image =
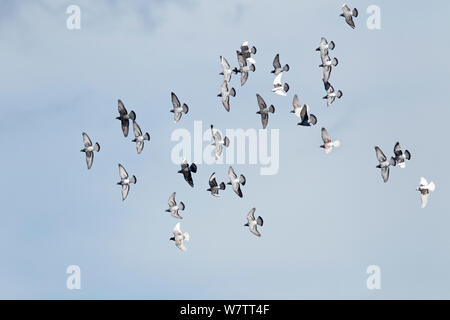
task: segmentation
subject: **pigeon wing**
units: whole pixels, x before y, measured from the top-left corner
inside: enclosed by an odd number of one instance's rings
[[[218,185],[216,180],[216,176],[215,172],[213,172],[210,177],[209,180],[209,184],[211,188],[214,187],[216,187]]]
[[[378,146],[375,147],[376,155],[376,156],[379,162],[382,163],[380,162],[385,162],[387,158],[386,157],[385,155]]]
[[[328,134],[327,130],[324,128],[321,129],[321,134],[323,142],[326,143],[330,143],[332,141]]]
[[[381,174],[384,182],[386,183],[388,181],[389,177],[389,166],[381,168]]]
[[[179,100],[175,93],[171,92],[171,99],[174,109],[179,108],[181,105]]]
[[[399,142],[396,142],[395,146],[394,147],[394,153],[396,157],[401,156],[403,152],[402,153],[401,147]]]
[[[260,110],[265,109],[267,108],[266,104],[262,97],[258,94],[256,94],[258,106],[259,106]]]
[[[127,115],[127,111],[122,101],[119,98],[118,103],[118,111],[121,116]]]
[[[295,109],[300,108],[301,108],[301,105],[298,98],[297,94],[295,94],[293,100],[293,105]]]
[[[91,151],[87,151],[86,154],[86,158],[87,168],[90,169],[92,167],[94,155],[94,152]]]
[[[133,121],[133,129],[135,137],[137,137],[142,136],[142,132],[139,126],[136,121]]]
[[[274,59],[273,62],[273,66],[276,70],[277,69],[281,68],[281,65],[279,59],[279,54],[277,54]]]
[[[121,189],[122,196],[122,200],[125,200],[127,198],[129,191],[130,186],[128,184],[124,185],[126,184],[122,185],[122,191]]]
[[[251,224],[251,222],[255,221],[255,217],[254,214],[256,210],[256,208],[252,208],[249,212],[247,216],[247,220],[249,225]]]
[[[237,180],[237,175],[235,173],[234,169],[230,166],[228,171],[228,175],[231,181],[235,180],[236,178]]]
[[[125,179],[128,178],[128,174],[124,167],[120,164],[118,165],[119,167],[119,174],[121,178],[121,179]]]
[[[282,72],[278,74],[274,79],[273,83],[274,87],[281,86],[282,84],[281,80],[283,72],[282,74]]]
[[[87,134],[83,132],[82,134],[84,146],[87,147],[92,146],[92,142],[91,140]]]
[[[176,205],[175,196],[176,196],[176,192],[173,192],[170,197],[169,196],[168,203],[169,207],[172,207]]]

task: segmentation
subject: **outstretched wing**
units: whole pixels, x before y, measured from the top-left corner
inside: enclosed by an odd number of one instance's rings
[[[255,221],[255,217],[254,214],[256,210],[256,208],[252,208],[249,212],[247,216],[247,220],[249,224],[254,221]]]
[[[175,93],[171,92],[171,98],[174,109],[177,108],[179,108],[181,106],[180,102]]]
[[[133,129],[135,137],[137,137],[142,136],[142,132],[138,124],[136,123],[138,122],[133,121]]]
[[[128,174],[124,167],[120,164],[118,165],[119,167],[119,174],[121,178],[121,179],[125,179],[128,178]]]
[[[260,109],[266,109],[266,107],[267,107],[265,102],[262,97],[258,94],[256,94],[257,100],[258,105]]]
[[[387,159],[385,155],[377,145],[375,148],[376,154],[376,156],[379,162],[382,163],[380,162],[385,162]]]
[[[176,205],[175,196],[176,196],[176,192],[173,192],[170,197],[169,196],[168,203],[169,207],[172,207]]]
[[[82,134],[84,146],[87,147],[92,146],[92,142],[91,140],[87,134],[83,132]]]
[[[330,138],[326,129],[324,128],[321,129],[321,134],[323,142],[325,143],[329,143],[331,142],[331,138]]]
[[[276,69],[281,68],[281,65],[279,59],[279,54],[277,54],[274,59],[273,62],[273,67]]]
[[[127,111],[122,101],[119,98],[118,103],[118,111],[121,116],[127,115]]]

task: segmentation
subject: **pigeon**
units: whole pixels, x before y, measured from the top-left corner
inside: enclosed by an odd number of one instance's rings
[[[173,109],[170,110],[170,112],[174,113],[174,121],[175,123],[179,121],[181,119],[182,113],[187,114],[189,110],[188,106],[184,103],[181,107],[181,104],[178,98],[175,93],[171,92],[171,98],[173,106]]]
[[[411,159],[411,155],[409,151],[407,150],[406,149],[404,153],[402,150],[399,142],[397,142],[394,147],[394,155],[395,155],[391,160],[394,164],[394,166],[398,165],[401,168],[405,168],[406,162],[405,160],[409,160]]]
[[[84,148],[79,151],[81,152],[85,152],[87,167],[89,170],[92,166],[94,157],[94,151],[99,152],[100,150],[100,146],[97,141],[93,146],[91,140],[87,134],[83,132],[82,134],[84,146],[86,146]]]
[[[231,96],[235,97],[236,93],[235,89],[233,88],[230,89],[232,90],[228,90],[228,84],[226,80],[224,80],[221,86],[221,91],[218,95],[218,97],[221,97],[223,105],[226,111],[230,112],[230,108],[229,97]]]
[[[121,180],[121,181],[116,184],[123,186],[122,187],[122,200],[126,199],[129,192],[130,186],[131,183],[136,184],[137,180],[135,176],[133,175],[130,179],[127,172],[124,167],[120,164],[118,164],[119,168],[119,172]]]
[[[340,145],[340,141],[337,140],[333,141],[330,138],[326,129],[322,127],[321,132],[323,143],[320,147],[324,149],[326,154],[330,153],[331,152],[333,147],[339,147]]]
[[[350,26],[354,29],[355,27],[354,20],[353,22],[353,17],[357,17],[358,15],[358,11],[355,7],[352,11],[345,3],[342,7],[342,9],[343,13],[339,15],[343,17],[344,17],[346,22]]]
[[[265,102],[262,97],[258,94],[256,94],[258,105],[260,109],[260,110],[255,113],[262,115],[261,116],[261,118],[263,129],[265,129],[268,123],[269,113],[274,113],[275,111],[275,109],[273,105],[270,105],[270,107],[267,107]]]
[[[197,171],[197,166],[193,162],[189,167],[187,160],[186,161],[185,159],[181,165],[181,170],[178,171],[178,173],[182,173],[186,182],[192,187],[194,187],[194,185],[192,177],[191,172],[196,173]]]
[[[224,76],[224,81],[228,82],[229,83],[231,79],[232,71],[230,66],[227,60],[222,56],[220,56],[221,63],[223,70],[223,71],[219,74]]]
[[[375,146],[376,156],[379,162],[379,163],[376,167],[381,169],[381,173],[383,180],[386,183],[388,181],[389,177],[389,166],[395,164],[392,162],[392,158],[389,162],[387,159],[385,155],[378,146]]]
[[[289,85],[286,83],[282,84],[281,79],[283,73],[279,73],[275,78],[273,82],[274,88],[272,89],[272,93],[273,92],[280,95],[285,96],[289,89]]]
[[[230,143],[229,138],[225,136],[223,139],[223,141],[220,132],[211,125],[211,129],[213,140],[215,141],[211,144],[215,146],[215,159],[217,160],[221,156],[223,148],[223,146],[228,147]]]
[[[326,55],[328,54],[328,50],[333,50],[335,47],[335,45],[333,41],[331,41],[328,43],[326,38],[324,37],[322,37],[321,40],[319,47],[315,50],[321,52],[321,55]]]
[[[252,208],[248,214],[247,216],[247,220],[248,222],[243,226],[249,227],[250,232],[259,237],[261,236],[260,232],[257,230],[257,226],[263,226],[263,220],[259,215],[257,219],[256,220],[254,215],[256,208]]]
[[[209,191],[210,191],[213,196],[219,197],[219,190],[225,190],[226,187],[224,182],[222,182],[218,185],[217,181],[216,180],[216,176],[215,172],[213,172],[210,177],[209,180],[209,185],[210,187],[206,190]]]
[[[234,171],[232,167],[230,166],[229,168],[228,175],[230,179],[230,182],[226,183],[233,186],[232,187],[234,191],[238,196],[242,198],[243,196],[240,186],[241,184],[244,186],[246,182],[246,178],[242,175],[238,176],[240,177],[238,178]]]
[[[248,72],[250,71],[254,72],[256,69],[254,64],[249,65],[248,67],[247,62],[243,55],[238,51],[237,50],[237,55],[239,66],[239,70],[235,67],[233,70],[234,74],[241,73],[241,86],[243,86],[246,82],[248,78]]]
[[[303,126],[311,126],[316,124],[317,123],[317,119],[315,115],[311,114],[308,115],[309,111],[309,106],[305,104],[302,108],[300,112],[300,117],[301,121],[297,124]]]
[[[300,113],[301,115],[302,106],[300,102],[299,101],[297,94],[295,94],[293,100],[293,110],[290,111],[290,113],[294,113],[298,118],[302,118],[301,117]],[[305,104],[304,106],[306,107],[306,111],[309,112],[309,105]]]
[[[175,226],[173,230],[174,237],[172,237],[168,240],[175,241],[176,248],[177,247],[183,251],[187,251],[187,249],[184,244],[184,241],[188,241],[190,240],[190,236],[189,233],[185,232],[184,235],[181,231],[180,226],[180,222],[178,222]]]
[[[327,95],[322,98],[327,100],[327,106],[329,106],[334,102],[335,98],[336,98],[340,99],[342,96],[343,95],[341,90],[338,90],[336,93],[332,85],[328,83]]]
[[[274,71],[273,69],[271,72],[272,73],[273,73],[276,75],[280,74],[280,73],[289,71],[290,68],[288,64],[285,64],[282,68],[279,59],[279,54],[277,54],[274,59],[273,62]]]
[[[240,54],[246,59],[246,61],[252,64],[254,64],[256,63],[255,59],[251,57],[251,54],[256,54],[257,49],[253,46],[250,48],[248,44],[248,41],[244,41],[241,46],[241,50]]]
[[[135,137],[136,138],[131,141],[136,143],[137,154],[138,153],[139,155],[142,151],[144,147],[144,142],[145,140],[149,141],[150,140],[150,136],[147,132],[143,135],[141,130],[139,126],[136,121],[133,121],[133,128]]]
[[[424,177],[421,177],[420,180],[420,184],[418,188],[416,190],[420,192],[421,200],[421,208],[423,208],[427,205],[429,193],[434,191],[435,189],[435,184],[431,181],[429,184],[427,181]]]
[[[177,206],[177,204],[175,199],[176,193],[177,192],[173,192],[169,198],[168,201],[169,209],[166,210],[166,212],[170,212],[172,217],[179,218],[177,219],[182,219],[178,212],[179,210],[183,211],[185,208],[185,207],[184,203],[180,201]]]
[[[121,121],[121,125],[124,136],[124,137],[128,137],[129,127],[129,119],[134,120],[136,119],[136,115],[134,111],[132,111],[128,113],[122,101],[119,98],[118,103],[118,107],[119,117],[115,118]]]

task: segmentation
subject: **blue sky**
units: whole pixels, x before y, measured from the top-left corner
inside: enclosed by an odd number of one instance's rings
[[[224,298],[270,299],[349,298],[373,299],[410,298],[450,298],[448,208],[445,198],[449,193],[448,151],[443,132],[450,114],[447,96],[450,63],[447,58],[450,3],[438,0],[424,12],[420,2],[354,1],[360,13],[354,31],[339,17],[341,1],[191,1],[1,1],[0,8],[1,113],[0,142],[3,147],[1,192],[3,201],[0,229],[0,298],[88,299],[107,298],[167,299]],[[211,122],[218,128],[260,128],[255,92],[277,107],[267,129],[280,129],[280,171],[274,176],[260,176],[258,165],[234,165],[235,170],[247,177],[243,200],[227,189],[219,200],[205,192],[209,175],[214,171],[226,182],[228,165],[201,165],[194,178],[195,188],[190,188],[176,172],[179,167],[170,161],[172,131],[179,127],[192,131],[194,120],[202,120],[205,131]],[[242,88],[235,77],[231,81],[237,92],[228,114],[217,97],[221,82],[219,56],[223,55],[236,66],[235,51],[245,39],[258,48],[256,70]],[[345,94],[328,109],[325,105],[319,54],[314,51],[323,35],[334,42],[339,65],[332,72],[331,83]],[[137,155],[130,136],[124,139],[116,116],[118,98],[137,113],[138,124],[152,136],[141,155]],[[388,184],[382,183],[373,146],[378,145],[389,155],[397,140],[413,154],[405,169],[393,168]],[[175,191],[186,206],[181,226],[192,235],[185,254],[169,242],[176,220],[165,213],[168,196]],[[283,78],[291,87],[287,97],[272,95],[272,60],[276,53],[292,68]],[[290,112],[295,92],[320,120],[314,128],[299,127]],[[126,201],[122,202],[118,185],[118,162],[139,178]],[[89,172],[81,153],[83,130],[102,146]],[[256,238],[243,227],[247,213],[253,206],[264,219],[261,238]],[[420,200],[416,188],[422,175],[434,181],[437,187],[425,209],[420,209]],[[172,120],[170,94],[172,90],[190,107],[190,112],[175,125]],[[328,156],[319,149],[321,125],[343,144]],[[375,264],[381,267],[382,290],[366,289],[366,267]],[[72,264],[81,266],[81,290],[67,290],[65,269]],[[73,3],[81,7],[81,30],[66,29],[66,8]],[[366,8],[373,3],[381,8],[381,30],[368,30]]]

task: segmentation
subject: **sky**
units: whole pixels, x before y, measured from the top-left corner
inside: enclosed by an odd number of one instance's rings
[[[445,198],[449,193],[448,150],[443,132],[450,114],[447,96],[450,62],[447,58],[450,2],[437,1],[424,12],[419,1],[354,1],[348,5],[359,9],[354,31],[341,18],[341,1],[205,1],[22,1],[2,0],[0,4],[0,77],[2,166],[0,240],[0,299],[450,299],[449,208]],[[220,129],[261,129],[255,93],[276,107],[266,130],[279,129],[279,169],[276,175],[260,175],[260,164],[232,164],[237,173],[247,176],[241,200],[228,187],[218,199],[207,193],[209,174],[216,172],[219,180],[227,182],[228,164],[199,164],[192,189],[177,172],[180,166],[171,160],[173,131],[183,128],[194,134],[194,121],[201,121],[205,132],[211,124]],[[238,95],[231,99],[231,111],[227,114],[217,96],[222,82],[219,56],[224,55],[233,67],[237,64],[235,52],[244,40],[257,47],[255,71],[242,88],[236,75],[231,82]],[[319,55],[315,50],[323,36],[337,44],[331,54],[340,60],[329,79],[335,88],[343,91],[343,97],[326,108]],[[136,112],[139,125],[152,136],[139,156],[130,136],[124,138],[117,119],[117,99]],[[382,182],[374,149],[377,144],[389,157],[396,141],[413,154],[405,169],[392,168],[388,183]],[[180,226],[192,236],[186,252],[179,251],[169,239],[177,221],[164,211],[172,191],[186,206]],[[290,69],[282,78],[291,86],[286,98],[272,94],[272,61],[277,52]],[[318,125],[310,128],[296,126],[297,120],[290,112],[294,93],[317,115]],[[122,202],[119,185],[118,162],[138,178],[127,199]],[[82,153],[82,131],[102,145],[89,171]],[[421,175],[437,184],[426,208],[421,210],[418,186]],[[175,125],[171,112],[170,91],[189,105],[190,111]],[[265,221],[258,239],[243,225],[252,206]],[[326,156],[321,148],[320,127],[325,126],[333,138],[341,140],[341,146]],[[68,5],[78,5],[81,10],[81,30],[68,30],[66,25]],[[366,267],[377,264],[381,271],[381,290],[368,290]],[[366,8],[376,4],[381,9],[381,30],[368,30]],[[66,268],[76,264],[81,270],[81,290],[68,290]]]

